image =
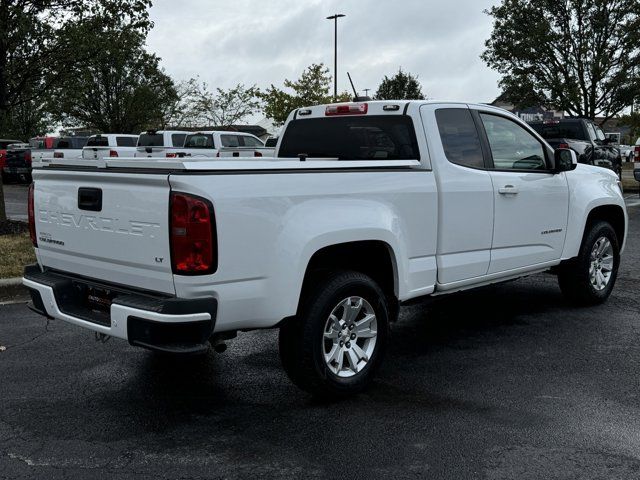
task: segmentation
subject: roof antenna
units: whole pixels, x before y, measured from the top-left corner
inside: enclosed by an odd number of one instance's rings
[[[367,96],[362,97],[358,95],[357,91],[352,80],[351,76],[349,72],[347,72],[348,77],[354,93],[354,95],[353,102],[369,101],[372,99],[371,98]]]

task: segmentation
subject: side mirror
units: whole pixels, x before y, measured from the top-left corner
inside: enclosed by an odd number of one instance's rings
[[[555,172],[558,173],[574,170],[577,167],[578,161],[576,153],[573,150],[564,148],[559,149],[555,150],[554,159],[555,157]]]

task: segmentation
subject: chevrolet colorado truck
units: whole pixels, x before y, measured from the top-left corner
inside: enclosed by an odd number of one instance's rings
[[[575,152],[565,149],[553,150],[532,128],[504,110],[484,105],[419,101],[385,101],[314,106],[295,110],[289,117],[273,158],[248,158],[203,160],[103,158],[91,164],[61,159],[58,163],[35,165],[28,206],[30,231],[38,263],[26,268],[23,282],[32,294],[31,308],[45,316],[128,341],[132,345],[172,353],[204,353],[212,343],[217,350],[240,331],[280,328],[279,347],[283,367],[295,384],[319,397],[339,397],[359,392],[371,382],[389,342],[389,325],[397,318],[400,305],[426,297],[447,294],[550,270],[557,273],[561,289],[571,301],[588,306],[606,301],[614,286],[627,231],[627,216],[620,186],[613,171],[577,163]]]

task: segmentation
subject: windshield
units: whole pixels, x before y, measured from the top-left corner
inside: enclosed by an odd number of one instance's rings
[[[164,138],[162,134],[145,134],[140,134],[138,141],[138,147],[164,147]]]
[[[303,154],[312,158],[336,158],[342,160],[398,160],[419,159],[419,151],[412,120],[409,116],[389,115],[381,116],[366,116],[331,118],[315,118],[291,121],[284,132],[278,156],[292,158]]]
[[[209,134],[192,134],[187,136],[184,145],[185,148],[196,148],[194,149],[202,148],[206,148],[210,149],[215,148],[214,145],[213,135]]]

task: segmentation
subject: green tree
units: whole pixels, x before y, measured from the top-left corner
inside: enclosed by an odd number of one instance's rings
[[[148,29],[151,25],[148,16],[148,8],[151,4],[151,0],[0,0],[0,129],[3,136],[9,133],[20,136],[24,141],[29,136],[47,129],[50,125],[48,107],[52,102],[52,95],[74,71],[75,65],[84,59],[75,53],[76,28],[89,19],[99,15],[107,22],[115,23],[117,19],[124,19],[142,29]],[[6,220],[2,188],[0,183],[0,222]],[[94,52],[101,46],[95,43]]]
[[[621,116],[619,120],[619,125],[630,127],[629,138],[630,136],[630,143],[634,144],[639,137],[640,139],[640,112],[635,111],[629,114]]]
[[[260,95],[264,103],[264,111],[266,116],[271,119],[278,125],[282,125],[293,110],[303,107],[329,103],[333,103],[333,96],[330,94],[331,90],[332,78],[327,67],[322,64],[313,64],[304,71],[299,79],[295,81],[288,80],[284,81],[285,90],[276,87],[272,84],[267,90]],[[342,93],[337,100],[341,102],[349,101],[351,97],[346,93]]]
[[[375,98],[379,100],[411,100],[416,99],[421,100],[425,98],[422,92],[422,89],[417,77],[409,73],[403,72],[401,68],[392,78],[385,76],[377,90]]]
[[[240,123],[248,117],[260,111],[261,106],[260,91],[256,86],[246,87],[241,84],[239,84],[234,87],[227,89],[218,88],[213,92],[205,88],[200,97],[200,102],[202,114],[205,122],[210,125],[225,127]]]
[[[77,64],[71,76],[60,87],[55,98],[54,110],[58,119],[66,126],[82,126],[108,133],[137,133],[148,128],[156,128],[162,125],[168,106],[174,104],[177,94],[173,80],[159,67],[159,58],[145,50],[146,32],[131,24],[119,25],[104,24],[101,17],[96,17],[90,21],[84,22],[77,32],[78,37],[76,54],[85,60]],[[96,42],[101,48],[95,51],[93,46]]]
[[[505,99],[517,105],[546,104],[576,116],[594,119],[597,115],[609,119],[630,105],[640,86],[640,70],[633,67],[640,65],[640,1],[630,0],[504,0],[486,12],[494,19],[493,31],[486,43],[486,49],[482,56],[483,60],[502,75],[500,85],[505,93]]]

